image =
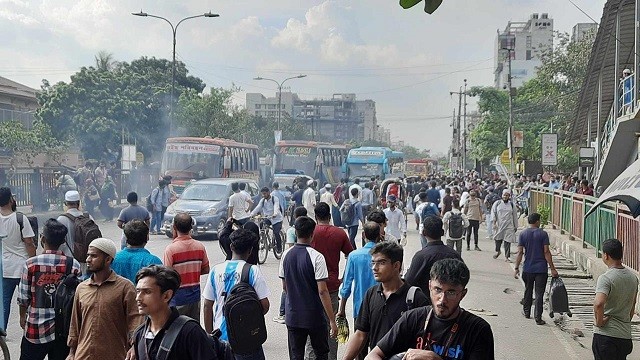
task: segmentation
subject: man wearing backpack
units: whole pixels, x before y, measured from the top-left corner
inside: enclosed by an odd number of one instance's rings
[[[283,212],[280,205],[280,201],[271,195],[269,188],[263,187],[261,191],[262,198],[251,213],[251,216],[255,216],[260,213],[264,217],[264,221],[267,221],[271,224],[276,245],[278,252],[282,251],[282,239],[281,234],[283,218]]]
[[[212,267],[203,292],[204,304],[204,326],[207,333],[211,333],[213,329],[221,331],[220,339],[229,341],[237,359],[264,360],[265,356],[262,346],[267,337],[264,316],[268,311],[270,304],[268,299],[270,292],[265,279],[257,266],[246,262],[255,243],[255,234],[245,229],[238,229],[230,235],[232,259]]]
[[[66,212],[56,219],[67,228],[67,234],[64,242],[60,248],[66,256],[74,257],[81,265],[82,273],[86,274],[87,270],[86,261],[87,248],[91,241],[102,236],[98,226],[92,217],[87,213],[83,213],[80,209],[80,194],[76,191],[68,191],[65,195],[65,204],[68,208]]]
[[[429,305],[427,297],[418,287],[411,290],[411,286],[402,280],[401,276],[403,256],[403,248],[395,242],[382,242],[375,245],[371,250],[372,257],[371,262],[374,277],[378,284],[368,289],[364,298],[354,326],[355,333],[350,337],[343,360],[351,360],[356,359],[362,348],[366,349],[366,353],[375,347],[378,341],[389,331],[404,312],[419,307]]]
[[[469,225],[469,221],[466,215],[460,211],[460,205],[458,200],[454,199],[452,202],[452,210],[446,213],[443,220],[445,234],[447,237],[447,246],[453,249],[455,247],[456,251],[461,255],[462,249],[462,242],[465,232]]]
[[[44,226],[41,241],[45,252],[27,260],[26,265],[23,269],[19,287],[18,300],[20,311],[20,326],[24,330],[24,334],[21,345],[21,353],[24,355],[28,354],[30,359],[43,360],[47,355],[49,360],[63,360],[67,357],[69,350],[66,337],[59,336],[59,330],[63,324],[57,322],[53,299],[56,289],[66,276],[81,276],[80,264],[70,256],[66,256],[59,248],[64,243],[67,232],[66,227],[54,219],[49,219]]]
[[[356,248],[355,239],[358,232],[358,228],[360,223],[364,224],[364,217],[361,202],[358,200],[359,196],[359,190],[356,188],[350,188],[350,198],[344,201],[340,209],[341,222],[347,227],[350,242],[354,251]]]
[[[419,226],[418,230],[421,243],[421,247],[424,248],[427,244],[427,239],[422,235],[423,231],[423,226],[424,222],[427,218],[432,217],[440,218],[440,212],[437,207],[435,203],[428,201],[428,196],[426,192],[419,193],[420,205],[416,208],[416,212],[418,215],[419,222]]]
[[[206,332],[194,321],[190,321],[180,315],[175,308],[170,307],[169,302],[180,286],[180,276],[174,269],[163,266],[152,265],[141,269],[136,276],[136,299],[140,314],[146,315],[145,323],[136,330],[134,337],[135,360],[153,360],[157,359],[170,360],[226,360],[218,357]],[[125,360],[134,360],[132,357]]]

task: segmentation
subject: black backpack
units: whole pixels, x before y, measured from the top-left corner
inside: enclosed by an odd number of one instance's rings
[[[68,218],[71,222],[74,229],[74,246],[71,247],[67,244],[75,259],[82,263],[86,262],[87,253],[89,245],[93,240],[103,237],[98,226],[88,213],[84,213],[77,217],[67,213],[61,215]]]
[[[407,307],[407,311],[412,309],[415,308],[414,303],[415,294],[418,289],[419,291],[419,287],[415,286],[411,286],[408,291],[405,299]]]
[[[454,213],[452,212],[450,217],[448,221],[449,237],[452,239],[459,239],[463,237],[464,233],[464,225],[463,221],[462,214],[458,213]]]
[[[55,314],[55,329],[56,339],[67,339],[69,332],[71,321],[74,298],[77,287],[81,282],[81,281],[76,275],[71,273],[73,268],[73,257],[67,256],[66,259],[66,273],[65,277],[58,285],[54,294],[53,303]]]
[[[222,293],[225,300],[223,307],[223,314],[226,320],[228,337],[231,347],[236,354],[245,355],[252,353],[265,342],[267,338],[267,334],[262,304],[255,291],[249,282],[249,275],[251,264],[245,263],[242,269],[240,282],[234,285],[228,293]]]
[[[341,221],[345,226],[350,226],[355,216],[355,209],[354,205],[350,199],[346,199],[343,203],[339,211],[340,211],[340,215]]]
[[[22,232],[24,225],[24,217],[26,217],[30,224],[34,234],[33,242],[37,250],[39,239],[39,231],[38,218],[34,216],[29,216],[24,214],[20,212],[16,212],[16,218],[19,225],[21,238],[23,239]]]

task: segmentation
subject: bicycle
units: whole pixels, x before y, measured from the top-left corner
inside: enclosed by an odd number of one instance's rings
[[[10,355],[8,347],[5,340],[6,336],[6,332],[2,329],[0,329],[0,360],[10,360]]]
[[[256,220],[260,220],[259,227],[260,225],[260,235],[258,253],[258,263],[263,265],[266,261],[267,257],[270,250],[273,250],[274,257],[278,260],[282,258],[283,248],[282,243],[279,250],[273,235],[273,230],[271,222],[269,219],[262,217],[256,217]],[[280,230],[281,241],[284,241],[285,237],[285,234],[283,230]]]

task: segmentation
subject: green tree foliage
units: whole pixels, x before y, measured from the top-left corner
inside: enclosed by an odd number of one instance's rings
[[[443,0],[424,0],[425,4],[424,11],[430,14],[432,14],[441,4]],[[400,0],[400,5],[405,9],[411,8],[421,2],[423,0]]]
[[[61,153],[65,145],[54,137],[49,126],[40,121],[36,121],[31,129],[26,129],[21,122],[6,121],[0,123],[0,139],[2,139],[2,148],[10,150],[12,154],[14,164],[19,157],[28,163],[37,155],[43,153],[47,153],[53,155]]]
[[[558,168],[562,171],[573,171],[577,166],[576,151],[568,146],[567,141],[568,126],[575,116],[578,97],[586,72],[594,34],[590,34],[578,42],[569,42],[569,35],[565,33],[556,33],[556,47],[551,51],[541,54],[542,65],[538,67],[536,77],[528,81],[519,88],[513,100],[514,114],[514,130],[524,132],[524,147],[518,151],[519,158],[540,160],[540,135],[545,132],[550,132],[553,123],[553,130],[559,134],[559,161]],[[507,148],[507,137],[509,116],[508,107],[508,92],[490,87],[470,89],[471,96],[477,96],[479,111],[482,115],[482,122],[471,132],[472,156],[483,161],[491,160]]]
[[[38,95],[40,107],[35,116],[52,129],[56,140],[78,145],[87,158],[101,158],[108,153],[119,153],[122,132],[128,133],[137,143],[139,149],[148,157],[161,150],[169,130],[168,122],[171,82],[171,60],[144,57],[130,62],[115,62],[110,54],[102,52],[96,56],[96,66],[84,67],[72,76],[69,83],[62,82],[52,85],[45,79]],[[189,75],[184,64],[179,61],[176,65],[176,96],[187,90],[201,92],[205,86],[202,80]]]
[[[239,89],[234,87],[230,89],[211,88],[210,93],[204,95],[192,90],[183,93],[179,100],[178,107],[176,111],[176,118],[181,135],[202,137],[206,136],[226,138],[258,145],[263,152],[273,148],[274,142],[274,131],[277,127],[277,120],[264,118],[248,114],[246,109],[233,104],[232,97]],[[281,116],[281,127],[284,139],[308,139],[307,131],[301,123],[292,121],[289,116]]]

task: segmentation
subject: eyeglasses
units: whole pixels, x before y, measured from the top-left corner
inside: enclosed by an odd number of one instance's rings
[[[439,296],[443,294],[444,294],[445,298],[449,300],[454,300],[452,299],[458,298],[456,297],[464,291],[464,290],[459,291],[451,290],[444,291],[444,290],[438,287],[432,287],[430,290],[433,295]]]
[[[383,260],[378,260],[376,261],[372,260],[371,263],[371,267],[373,268],[377,266],[386,266],[390,261],[386,259],[381,259]]]

